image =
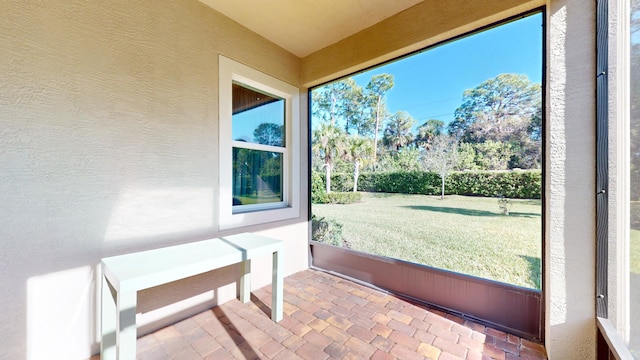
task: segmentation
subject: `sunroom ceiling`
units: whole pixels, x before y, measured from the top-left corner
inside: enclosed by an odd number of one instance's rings
[[[268,1],[244,0],[199,0],[203,3],[241,24],[301,58],[354,34],[404,10],[423,0],[275,0]]]

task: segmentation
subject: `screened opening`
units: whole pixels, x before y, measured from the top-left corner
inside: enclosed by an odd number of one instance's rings
[[[536,13],[423,51],[311,90],[311,129],[312,241],[381,257],[454,272],[535,290],[541,290],[543,142],[543,14]]]

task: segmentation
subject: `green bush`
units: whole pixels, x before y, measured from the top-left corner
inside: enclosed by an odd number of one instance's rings
[[[497,197],[501,195],[507,198],[518,199],[540,199],[541,194],[542,175],[540,169],[531,171],[512,171],[508,172],[476,171],[453,172],[447,178],[445,184],[445,195],[455,195]],[[358,185],[358,190],[368,192],[404,193],[411,194],[440,195],[441,189],[441,179],[437,173],[431,172],[412,171],[410,172],[368,172],[360,174]],[[312,173],[312,203],[350,203],[359,201],[359,198],[348,198],[356,195],[339,195],[342,194],[352,194],[353,181],[351,174],[339,173],[332,175],[332,190],[336,193],[325,194],[324,174]]]
[[[438,175],[434,173],[418,171],[410,172],[375,172],[361,173],[358,182],[358,190],[368,192],[410,193],[413,194],[427,194],[439,189],[440,179]],[[353,188],[353,180],[351,174],[334,174],[332,177],[332,190],[339,192],[350,192]]]
[[[361,201],[361,194],[357,192],[332,192],[328,194],[325,194],[326,198],[326,203],[335,204],[349,204],[356,203]]]
[[[343,246],[348,247],[342,236],[342,227],[343,225],[333,220],[325,220],[325,218],[319,218],[312,214],[312,240],[336,246]]]
[[[326,195],[325,182],[324,175],[320,173],[316,172],[312,172],[311,179],[311,199],[312,203],[327,203]]]
[[[361,194],[352,192],[353,185],[347,182],[345,187],[345,175],[343,174],[332,175],[332,189],[337,189],[327,195],[325,183],[324,174],[316,172],[312,172],[311,179],[311,197],[312,203],[319,204],[329,203],[332,204],[349,204],[361,201]],[[338,184],[334,187],[333,184]]]
[[[379,173],[371,174],[375,176],[374,185],[374,189],[368,189],[368,191],[395,193],[420,194],[438,194],[440,187],[440,176],[432,172],[412,171],[414,172],[403,172]]]
[[[536,171],[491,172],[456,172],[447,177],[445,185],[445,192],[452,194],[474,196],[496,197],[501,195],[507,198],[526,199],[540,199],[542,179],[541,171]]]
[[[348,192],[353,190],[353,174],[347,173],[334,173],[331,178],[331,190],[338,192]]]

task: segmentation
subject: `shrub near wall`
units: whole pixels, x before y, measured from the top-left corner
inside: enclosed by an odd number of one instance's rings
[[[522,199],[539,199],[541,194],[541,170],[531,171],[491,172],[456,172],[449,175],[446,180],[444,192],[448,195],[458,195],[495,197],[502,195],[507,198]],[[358,191],[434,195],[439,195],[441,190],[441,181],[438,174],[431,172],[372,172],[360,174],[358,185]],[[341,192],[348,192],[352,190],[353,182],[351,174],[333,174],[332,179],[332,191]],[[324,176],[313,177],[313,192],[316,188],[324,192]]]

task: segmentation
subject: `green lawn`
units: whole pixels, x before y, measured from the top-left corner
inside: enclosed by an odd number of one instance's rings
[[[413,262],[531,288],[540,289],[541,249],[541,200],[511,200],[510,215],[501,215],[497,199],[477,197],[449,196],[442,200],[435,196],[400,194],[362,193],[362,202],[348,205],[313,204],[312,211],[314,215],[337,221],[343,225],[342,234],[352,249]]]

